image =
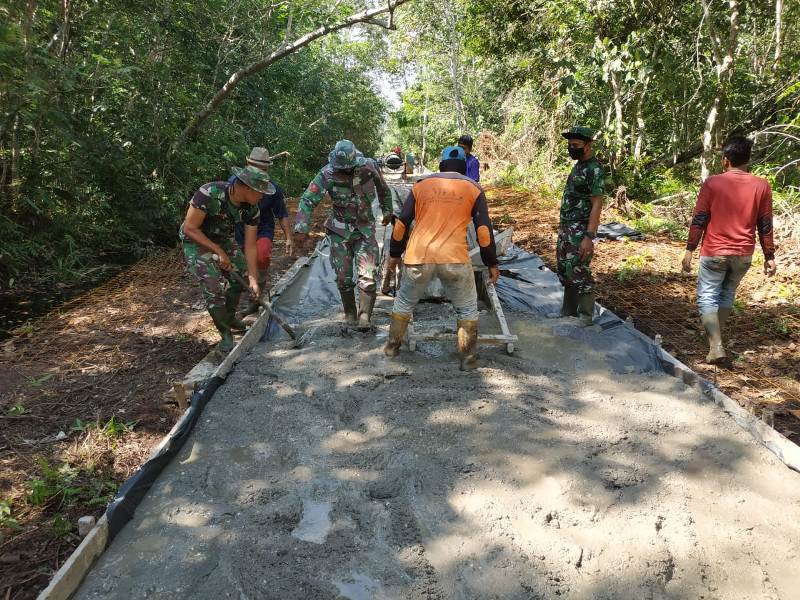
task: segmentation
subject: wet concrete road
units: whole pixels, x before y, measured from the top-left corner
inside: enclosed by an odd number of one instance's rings
[[[520,336],[517,354],[508,357],[499,349],[483,348],[481,369],[462,375],[451,348],[421,343],[417,352],[389,362],[379,353],[387,325],[388,299],[382,299],[377,310],[378,336],[357,334],[320,319],[309,344],[297,350],[281,344],[261,344],[244,360],[212,399],[193,435],[84,582],[76,598],[294,599],[541,598],[796,598],[800,585],[800,478],[738,428],[727,415],[676,380],[661,374],[613,374],[602,355],[577,340],[554,334],[554,326],[569,327],[569,323],[511,316],[512,330]],[[419,322],[452,317],[448,305],[421,306]]]

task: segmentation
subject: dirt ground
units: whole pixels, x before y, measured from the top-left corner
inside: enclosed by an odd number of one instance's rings
[[[352,599],[491,599],[792,598],[800,587],[800,573],[791,567],[800,551],[800,478],[734,424],[732,419],[677,380],[662,374],[612,375],[605,357],[576,340],[554,334],[571,323],[510,314],[511,329],[521,337],[513,357],[496,348],[481,348],[481,369],[464,375],[450,347],[427,343],[388,362],[379,351],[388,325],[389,298],[381,298],[376,313],[378,336],[357,334],[323,318],[305,325],[313,333],[301,349],[272,341],[258,346],[242,361],[209,403],[194,433],[85,580],[76,597],[81,600],[140,598]],[[450,309],[447,305],[421,305],[415,317],[419,329]]]
[[[177,408],[168,393],[174,383],[210,351],[219,337],[203,306],[198,288],[185,272],[180,248],[156,253],[93,290],[26,324],[0,346],[0,562],[0,599],[15,600],[34,598],[80,541],[76,532],[76,520],[83,515],[101,515],[118,485],[134,472],[179,416]],[[297,259],[285,256],[282,234],[277,234],[269,281],[273,282]],[[315,215],[315,233],[302,253],[308,252],[320,236],[326,210],[321,206]],[[296,201],[288,202],[293,215]]]
[[[636,327],[650,336],[661,335],[666,349],[754,413],[759,415],[796,443],[800,443],[800,274],[800,244],[799,240],[777,239],[779,274],[770,280],[762,274],[759,248],[753,266],[739,288],[736,308],[727,334],[734,367],[728,369],[706,365],[703,361],[708,350],[696,307],[696,275],[681,274],[680,262],[686,245],[664,234],[647,237],[645,241],[603,242],[598,245],[592,265],[596,280],[598,301],[622,317],[631,317]],[[549,267],[554,270],[555,243],[559,207],[532,192],[496,187],[488,190],[490,212],[497,228],[513,225],[515,243],[540,255]],[[612,211],[606,211],[602,221],[620,220]]]

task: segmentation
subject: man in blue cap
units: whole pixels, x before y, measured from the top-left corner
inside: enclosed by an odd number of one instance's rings
[[[474,223],[482,260],[489,269],[489,280],[493,285],[500,276],[492,226],[484,192],[478,184],[466,176],[466,154],[460,146],[451,146],[444,149],[439,166],[440,172],[426,177],[415,184],[403,205],[400,216],[396,219],[390,244],[390,269],[394,269],[402,261],[405,266],[399,290],[394,303],[389,334],[383,353],[389,357],[397,356],[415,306],[422,297],[430,281],[436,276],[441,280],[457,314],[457,340],[461,371],[473,369],[477,367],[478,310],[475,280],[466,240],[469,223]]]
[[[575,162],[566,183],[561,204],[557,243],[557,274],[564,288],[564,294],[561,311],[561,316],[577,316],[582,325],[591,325],[593,321],[594,295],[593,289],[594,283],[590,266],[603,203],[604,187],[603,169],[594,155],[592,145],[595,131],[585,126],[576,126],[561,135],[568,140],[568,154]]]

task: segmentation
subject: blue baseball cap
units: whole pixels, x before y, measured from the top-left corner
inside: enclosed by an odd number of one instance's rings
[[[466,162],[466,156],[465,152],[463,148],[459,146],[447,146],[442,152],[440,161],[451,160],[460,160]]]

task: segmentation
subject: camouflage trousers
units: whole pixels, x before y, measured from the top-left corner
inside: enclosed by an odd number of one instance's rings
[[[590,264],[591,256],[583,260],[579,259],[579,249],[588,225],[584,223],[561,223],[558,230],[556,256],[558,277],[564,287],[572,287],[580,294],[591,292],[594,285]]]
[[[374,292],[376,288],[377,265],[379,248],[374,235],[367,236],[357,235],[348,239],[331,232],[327,232],[331,243],[330,258],[330,263],[336,274],[336,281],[338,289],[346,291],[354,289],[354,268],[357,272],[358,288],[368,292]]]
[[[194,243],[184,241],[183,246],[187,269],[196,279],[200,287],[207,308],[225,307],[225,292],[241,293],[243,289],[239,283],[220,268],[217,262],[212,259],[213,253],[207,251]],[[244,255],[237,246],[226,250],[232,264],[243,275],[247,269]]]

